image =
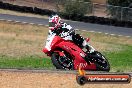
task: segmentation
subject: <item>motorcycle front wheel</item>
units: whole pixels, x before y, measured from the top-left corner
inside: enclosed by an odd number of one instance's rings
[[[97,70],[100,71],[105,71],[109,72],[110,70],[110,65],[107,59],[108,58],[104,58],[106,57],[100,53],[101,52],[96,51],[94,52],[90,55],[90,57],[92,60],[96,65]]]
[[[65,56],[60,56],[59,53],[55,52],[54,52],[51,57],[51,59],[53,64],[56,68],[57,69],[62,69],[69,70],[73,70],[74,69],[73,62],[70,56],[68,56],[70,55],[65,53],[64,52]]]

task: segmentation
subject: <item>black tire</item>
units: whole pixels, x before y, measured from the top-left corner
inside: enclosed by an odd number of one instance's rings
[[[66,69],[71,70],[73,70],[74,69],[73,62],[70,57],[69,59],[68,57],[68,60],[66,61],[70,60],[69,61],[71,60],[71,62],[69,62],[70,66],[68,67],[65,65],[61,63],[60,59],[65,59],[63,57],[59,56],[59,54],[55,52],[54,52],[51,57],[52,62],[53,64],[56,68],[57,69],[63,69],[68,70]],[[66,56],[67,56],[67,55],[66,54]]]
[[[109,72],[110,70],[110,65],[108,61],[105,57],[105,56],[100,53],[101,52],[95,51],[92,55],[92,57],[94,60],[93,60],[96,65],[97,70],[100,71],[105,71]],[[96,61],[94,61],[95,59]],[[103,60],[103,61],[102,62],[102,60]]]
[[[82,76],[78,76],[77,75],[76,80],[79,85],[84,85],[85,84],[87,80],[86,77]]]

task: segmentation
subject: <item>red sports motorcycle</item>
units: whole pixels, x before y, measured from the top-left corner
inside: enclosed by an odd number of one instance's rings
[[[89,49],[89,52],[86,52],[74,43],[73,42],[73,41],[63,39],[62,37],[58,36],[55,34],[51,32],[49,32],[48,35],[45,47],[43,50],[44,53],[51,57],[52,62],[54,66],[58,69],[63,69],[74,70],[78,70],[80,66],[82,70],[83,69],[86,70],[103,71],[108,71],[110,70],[110,66],[108,61],[100,52],[96,51],[95,50],[91,45],[89,45],[91,49]],[[86,55],[87,55],[88,57],[88,59],[86,60],[82,57]]]

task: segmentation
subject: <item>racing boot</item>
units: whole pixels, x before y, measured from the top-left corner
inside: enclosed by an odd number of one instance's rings
[[[86,52],[87,54],[90,53],[90,49],[89,45],[86,45],[85,48],[86,48]]]
[[[90,56],[93,51],[91,48],[89,42],[88,44],[89,38],[85,39],[83,42],[83,47],[87,50],[85,51],[86,55],[81,55],[88,64],[90,64],[91,60]],[[88,40],[87,41],[87,39],[88,39]]]
[[[90,49],[88,41],[89,41],[89,38],[88,38],[84,39],[84,40],[82,44],[84,49],[86,49],[85,53],[86,51],[86,53],[90,52]]]

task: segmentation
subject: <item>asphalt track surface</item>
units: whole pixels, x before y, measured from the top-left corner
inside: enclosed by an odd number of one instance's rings
[[[73,74],[77,75],[78,74],[78,70],[62,70],[54,69],[50,70],[44,69],[0,69],[0,71],[14,72],[25,72],[38,73],[53,73],[66,74]],[[129,74],[131,77],[132,79],[132,72],[111,72],[97,71],[86,71],[86,74]]]
[[[104,25],[95,24],[80,22],[65,20],[68,24],[70,24],[73,28],[78,29],[80,29],[92,32],[103,33],[113,35],[124,36],[128,37],[132,37],[132,28],[119,27]],[[26,23],[33,24],[44,25],[48,25],[48,19],[40,18],[32,17],[20,16],[5,14],[0,14],[0,20],[14,21],[17,22]]]

